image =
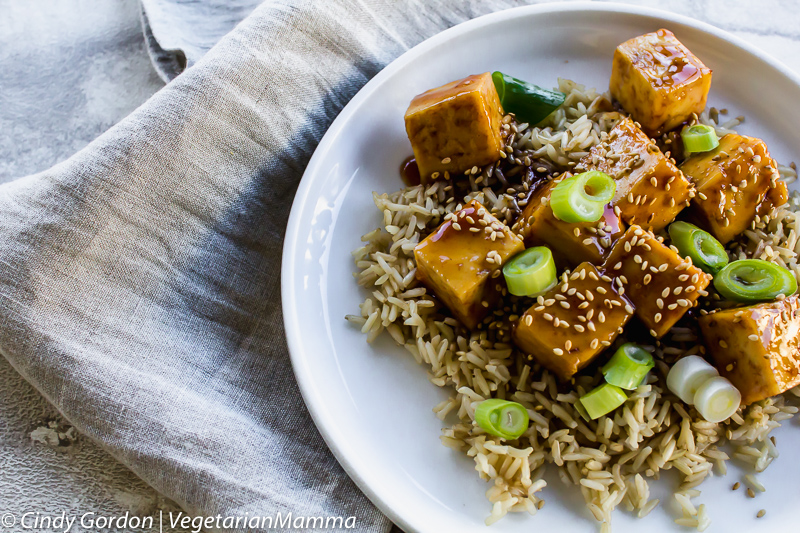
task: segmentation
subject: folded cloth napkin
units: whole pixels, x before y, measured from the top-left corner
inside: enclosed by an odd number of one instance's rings
[[[142,0],[142,23],[148,51],[157,72],[164,81],[169,81],[181,73],[186,67],[194,64],[214,45],[258,6],[264,0]]]
[[[356,516],[356,531],[385,531],[391,526],[349,480],[325,446],[306,411],[291,370],[282,325],[279,276],[282,241],[293,195],[310,155],[331,121],[362,85],[404,50],[448,26],[484,13],[522,3],[514,0],[444,0],[298,1],[267,1],[191,68],[120,123],[69,160],[49,170],[0,186],[0,352],[82,432],[98,442],[155,488],[197,516],[264,515],[292,512],[294,516]]]

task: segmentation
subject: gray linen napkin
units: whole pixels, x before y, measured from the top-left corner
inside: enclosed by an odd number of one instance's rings
[[[258,6],[264,0],[142,0],[142,23],[148,51],[158,74],[165,81],[169,81],[177,76],[188,66],[192,66],[215,44]]]
[[[317,516],[356,516],[358,531],[386,531],[391,525],[356,488],[330,454],[307,413],[292,374],[283,332],[278,274],[285,226],[294,192],[309,157],[331,121],[363,84],[403,51],[440,30],[474,16],[524,2],[514,0],[422,1],[418,0],[286,1],[267,1],[196,64],[131,115],[65,163],[0,187],[0,352],[75,425],[158,490],[197,515],[269,515],[278,512]]]

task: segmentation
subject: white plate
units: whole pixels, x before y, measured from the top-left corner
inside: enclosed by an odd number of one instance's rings
[[[306,171],[294,201],[283,253],[282,291],[286,332],[295,372],[307,405],[322,435],[344,468],[373,502],[405,531],[448,532],[596,531],[596,524],[584,507],[579,492],[552,479],[545,492],[546,506],[534,518],[526,514],[509,515],[489,530],[482,524],[491,509],[483,494],[489,486],[477,477],[472,460],[439,444],[441,423],[430,410],[447,395],[427,380],[425,370],[386,336],[371,346],[343,317],[356,312],[365,294],[354,282],[351,251],[360,245],[360,235],[380,225],[381,217],[371,200],[372,191],[389,192],[403,187],[397,169],[411,151],[404,129],[403,113],[414,94],[472,73],[500,70],[544,86],[555,86],[557,77],[565,77],[603,90],[608,86],[613,50],[622,40],[666,26],[714,71],[709,104],[749,117],[741,131],[765,138],[774,157],[785,162],[800,152],[800,81],[787,68],[737,38],[701,22],[655,10],[615,4],[573,3],[525,7],[493,14],[457,26],[422,43],[392,63],[364,87],[339,115],[321,142]],[[789,531],[799,520],[800,430],[785,427],[776,433],[782,455],[760,478],[769,491],[753,500],[729,487],[742,476],[732,468],[727,477],[708,480],[698,501],[707,504],[713,523],[709,531],[734,532]],[[678,531],[673,515],[661,506],[641,522],[620,510],[614,514],[614,531]],[[657,496],[664,496],[676,481],[668,477],[652,485]],[[769,511],[763,519],[754,518],[761,507]]]

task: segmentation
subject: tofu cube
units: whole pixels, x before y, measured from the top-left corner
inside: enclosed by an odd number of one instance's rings
[[[741,308],[733,308],[719,311],[700,317],[699,322],[707,350],[712,357],[719,372],[738,388],[742,395],[742,403],[746,405],[784,392],[800,383],[800,302],[797,295],[782,300]]]
[[[576,373],[587,365],[614,341],[632,315],[633,309],[628,301],[616,292],[609,277],[601,275],[595,266],[583,262],[558,285],[540,297],[535,305],[526,311],[513,331],[513,339],[516,345],[531,358],[550,370],[563,380],[568,380]]]
[[[625,226],[612,207],[607,206],[603,218],[594,223],[568,223],[557,219],[549,205],[550,193],[557,183],[569,175],[564,175],[540,187],[529,200],[513,229],[522,236],[527,247],[544,245],[550,248],[558,265],[576,266],[582,262],[601,264],[613,244],[622,235]]]
[[[612,204],[619,208],[619,214],[626,223],[639,225],[657,232],[670,223],[689,202],[694,193],[692,184],[678,168],[630,118],[625,118],[611,130],[608,141],[596,145],[581,161],[580,167],[589,170],[600,170],[612,176],[617,181],[617,190]]]
[[[711,281],[711,276],[694,266],[689,259],[683,259],[675,249],[667,246],[652,233],[637,226],[631,226],[617,242],[608,257],[605,266],[605,270],[609,276],[615,277],[621,285],[621,292],[633,303],[637,316],[654,337],[660,338],[691,308],[695,305],[699,297]]]
[[[465,326],[473,329],[482,321],[498,299],[501,269],[508,259],[524,250],[523,241],[478,202],[473,200],[462,209],[448,216],[444,222],[414,249],[417,266],[417,278],[433,291],[436,295]],[[480,231],[469,231],[475,227]]]
[[[724,245],[748,228],[755,215],[759,212],[766,214],[773,206],[781,205],[787,201],[788,195],[785,184],[780,181],[776,163],[771,157],[763,140],[731,133],[722,137],[718,147],[711,151],[693,155],[681,165],[681,169],[695,184],[697,196],[688,210],[689,217],[699,225],[710,232]]]
[[[654,135],[674,129],[689,119],[693,113],[699,114],[705,109],[712,76],[712,72],[668,30],[662,29],[629,40],[619,45],[614,53],[610,83],[611,94],[649,134]]]
[[[461,173],[475,166],[480,167],[498,160],[504,144],[501,132],[503,113],[499,98],[489,72],[470,76],[422,93],[413,99],[405,114],[406,129],[420,173],[421,181],[425,183],[447,172]]]

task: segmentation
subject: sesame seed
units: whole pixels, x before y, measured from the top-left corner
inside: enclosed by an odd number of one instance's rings
[[[584,326],[583,326],[579,324],[576,324],[572,327],[576,328],[574,329],[580,333],[583,333],[585,330]],[[581,316],[580,318],[582,318]]]
[[[596,327],[592,321],[590,321],[587,323],[587,327],[590,331],[595,332],[596,332]]]
[[[553,351],[553,353],[559,356],[563,355],[563,350],[559,348],[554,348]]]
[[[762,510],[759,510],[756,516],[758,517],[756,518],[761,518],[766,515],[766,510],[764,509],[760,509]]]
[[[748,339],[752,341],[758,341],[759,339],[758,335],[754,334],[752,334],[748,336]]]
[[[593,239],[590,237],[588,238],[587,238],[582,241],[583,245],[585,245],[587,246],[592,244],[593,243]]]
[[[748,488],[747,491],[747,496],[750,498],[755,498],[755,494],[752,488]]]
[[[664,304],[663,299],[659,298],[656,300],[656,304],[659,309],[663,309],[664,308]]]
[[[729,364],[724,368],[729,372],[733,370],[734,366],[731,362],[730,364]]]
[[[631,314],[633,314],[634,311],[632,307],[628,304],[626,304],[624,308],[626,313]]]
[[[597,349],[597,348],[599,344],[599,339],[596,339],[596,338],[592,340],[590,344],[590,347],[592,350]]]
[[[733,489],[734,491],[739,489],[741,485],[740,482],[736,482],[732,487],[732,491]]]
[[[656,337],[658,336],[656,331],[652,329],[649,330],[651,331],[649,331],[651,335],[651,336]]]
[[[560,304],[563,308],[568,309],[570,309],[570,305],[569,303],[565,301],[561,301]]]
[[[654,321],[655,323],[659,323],[660,322],[662,317],[661,313],[656,313],[654,316]]]
[[[557,318],[555,318],[553,322],[554,327],[559,327],[561,321]]]
[[[567,340],[565,343],[565,348],[568,352],[571,349],[572,345],[572,344],[571,340]]]
[[[548,313],[544,313],[543,316],[543,318],[547,321],[551,321],[553,320],[553,316],[552,315]]]
[[[443,164],[449,164],[451,162],[451,158],[450,157],[446,157],[441,160],[442,165]]]
[[[724,340],[720,339],[719,342],[720,347],[724,348],[728,348],[728,345]]]
[[[677,309],[678,305],[677,303],[674,303],[667,306],[668,310],[673,310]]]
[[[663,298],[667,298],[670,294],[670,289],[668,288],[666,288],[662,291],[661,296]]]

